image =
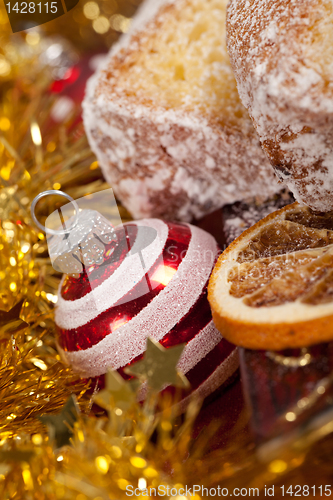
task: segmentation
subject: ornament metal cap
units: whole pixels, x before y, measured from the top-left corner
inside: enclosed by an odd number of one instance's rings
[[[32,217],[37,226],[47,234],[47,239],[48,249],[52,265],[56,271],[62,272],[68,274],[73,274],[82,273],[85,267],[95,265],[101,265],[104,261],[105,245],[109,245],[112,241],[116,242],[117,238],[114,228],[106,218],[101,215],[98,211],[89,209],[80,210],[78,205],[74,199],[64,192],[57,190],[48,190],[37,195],[31,205],[31,211]],[[64,196],[73,204],[75,211],[74,215],[65,219],[68,204],[58,210],[62,228],[54,229],[48,226],[47,221],[55,212],[48,217],[45,227],[38,221],[35,212],[36,205],[41,198],[49,195],[57,195]]]

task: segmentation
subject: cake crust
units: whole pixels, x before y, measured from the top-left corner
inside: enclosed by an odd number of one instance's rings
[[[205,108],[204,86],[198,85],[197,95],[189,97],[185,90],[181,103],[172,104],[172,93],[165,89],[160,93],[160,83],[155,86],[134,88],[136,80],[148,75],[147,79],[154,79],[146,68],[154,61],[146,58],[146,67],[138,72],[138,60],[144,51],[149,54],[154,50],[154,39],[163,29],[168,19],[178,19],[184,9],[199,0],[163,1],[158,2],[158,10],[154,1],[148,0],[134,22],[133,28],[111,52],[104,67],[89,81],[83,106],[85,126],[90,144],[97,156],[106,179],[113,188],[117,196],[135,218],[152,217],[186,220],[197,219],[225,204],[263,193],[269,195],[278,191],[278,185],[271,167],[259,145],[259,141],[250,119],[240,102],[225,47],[221,49],[227,58],[223,61],[213,61],[208,78],[213,78],[215,71],[222,71],[225,76],[225,94],[231,95],[222,108],[215,107],[213,92],[206,96],[208,103]],[[217,6],[225,12],[226,0],[208,0]],[[148,6],[154,3],[153,16]],[[178,93],[182,96],[182,81]],[[175,71],[182,71],[176,64]]]
[[[306,204],[316,211],[330,211],[333,207],[333,32],[333,3],[329,0],[230,0],[227,11],[227,32],[228,48],[242,102],[249,111],[263,146],[279,177],[290,189],[297,200]]]

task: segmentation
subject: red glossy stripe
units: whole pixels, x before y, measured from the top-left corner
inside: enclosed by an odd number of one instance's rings
[[[198,363],[193,368],[187,372],[186,376],[191,385],[190,390],[180,390],[173,387],[168,387],[164,390],[173,393],[176,391],[181,393],[182,398],[188,395],[190,391],[194,391],[209,378],[214,372],[228,357],[234,350],[235,346],[228,342],[226,339],[222,338],[220,342]],[[128,365],[117,370],[120,375],[126,380],[130,380],[134,377],[127,374],[123,371],[126,367],[131,366],[136,362],[143,358],[144,354],[142,354],[134,359]],[[92,378],[93,382],[92,387],[97,383],[98,390],[104,388],[105,384],[105,375],[100,375],[102,376]]]
[[[194,390],[200,386],[216,369],[231,353],[235,349],[234,345],[229,343],[224,337],[207,355],[188,372],[187,372],[186,376],[189,381],[191,385],[191,389]]]
[[[78,278],[68,275],[65,277],[61,291],[61,295],[64,300],[74,301],[86,295],[93,289],[99,285],[115,272],[116,269],[121,265],[130,249],[131,249],[134,243],[138,230],[136,224],[126,224],[115,229],[118,244],[113,242],[109,245],[105,245],[104,257],[105,261],[101,266],[94,265],[86,268],[84,273],[80,274]],[[107,259],[105,256],[114,248],[113,252]]]
[[[186,374],[186,376],[189,381],[191,386],[190,388],[191,392],[195,390],[209,378],[213,373],[227,358],[236,347],[223,338],[207,355],[190,370]],[[117,370],[126,381],[134,377],[128,375],[124,372],[125,366]],[[139,361],[143,356],[143,354],[135,358],[131,363],[126,366],[130,366],[135,362]],[[185,397],[190,392],[187,390],[181,390],[181,397]],[[169,387],[165,390],[172,393],[176,391],[174,387]],[[101,376],[100,382],[102,387],[104,382],[104,376]]]
[[[206,288],[197,301],[190,310],[176,326],[168,332],[160,342],[166,348],[181,344],[182,343],[186,343],[194,338],[212,319],[211,312],[207,298],[207,289]],[[133,359],[132,361],[122,368],[118,370],[124,378],[128,378],[124,372],[123,369],[142,359],[145,353],[143,353]]]
[[[208,280],[203,291],[196,302],[178,324],[172,329],[169,332],[160,342],[166,348],[190,341],[212,320],[211,310],[207,298],[207,288]]]
[[[162,283],[148,293],[140,295],[140,289],[147,286],[147,281],[150,283],[147,273],[144,278],[127,294],[128,301],[112,307],[98,316],[93,320],[87,324],[72,330],[67,330],[58,328],[58,337],[60,346],[65,350],[70,351],[84,350],[96,344],[122,324],[128,322],[139,313],[142,309],[148,305],[159,292],[166,287]],[[168,223],[169,235],[164,249],[162,254],[164,265],[177,270],[187,252],[191,237],[191,229],[186,225]],[[160,260],[148,272],[151,277],[161,264]]]

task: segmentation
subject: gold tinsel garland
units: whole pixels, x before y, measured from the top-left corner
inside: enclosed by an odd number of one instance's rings
[[[61,188],[75,198],[106,188],[93,155],[89,149],[81,124],[75,125],[79,106],[64,123],[50,125],[50,112],[57,98],[48,92],[52,76],[50,68],[40,63],[38,45],[42,35],[32,46],[23,39],[11,41],[2,33],[0,68],[1,103],[0,108],[0,213],[1,223],[0,246],[0,371],[0,499],[34,499],[99,500],[127,498],[126,487],[143,488],[164,488],[165,496],[185,500],[175,492],[195,484],[208,488],[208,494],[196,493],[195,498],[215,496],[218,487],[227,488],[230,494],[236,488],[259,488],[263,498],[265,488],[275,486],[274,498],[282,498],[280,486],[301,485],[329,485],[333,460],[332,423],[320,426],[280,448],[277,456],[259,456],[247,429],[248,416],[245,412],[225,438],[223,447],[211,452],[218,427],[225,425],[223,413],[217,422],[211,422],[197,438],[193,440],[193,428],[200,409],[199,402],[193,401],[183,416],[178,416],[171,407],[171,401],[164,401],[159,413],[155,415],[156,397],[153,392],[144,405],[136,404],[135,390],[124,382],[121,391],[110,385],[103,398],[96,401],[107,411],[103,417],[97,417],[91,413],[92,398],[86,393],[87,388],[60,360],[55,347],[53,309],[60,277],[50,265],[44,236],[31,223],[29,208],[34,196],[47,188]],[[70,408],[73,416],[69,430],[61,428],[62,416],[66,408]],[[49,215],[51,207],[45,202],[38,205],[40,218]],[[61,446],[59,439],[68,434],[72,439]],[[76,403],[68,399],[73,392],[76,396]],[[123,221],[127,216],[126,211],[121,211]],[[318,498],[325,496],[317,489]]]

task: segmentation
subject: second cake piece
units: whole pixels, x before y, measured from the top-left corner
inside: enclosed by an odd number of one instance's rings
[[[84,121],[90,144],[97,156],[106,179],[110,183],[118,197],[135,218],[156,216],[172,219],[189,220],[200,217],[225,204],[264,193],[268,196],[279,189],[273,171],[260,147],[257,136],[247,112],[240,101],[225,44],[225,24],[226,0],[147,0],[134,20],[132,29],[111,52],[103,69],[89,82],[84,105]]]
[[[228,48],[242,101],[249,111],[263,146],[280,179],[284,181],[297,200],[320,212],[333,210],[333,4],[331,0],[231,0],[228,6],[227,24]]]

